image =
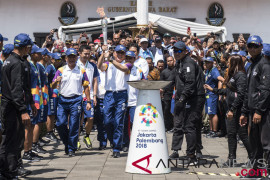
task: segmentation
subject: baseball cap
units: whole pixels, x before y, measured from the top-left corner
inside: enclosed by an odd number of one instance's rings
[[[1,33],[0,35],[0,41],[8,41],[8,38],[3,37]]]
[[[45,55],[47,55],[52,57],[52,53],[51,53],[46,49],[40,54]]]
[[[161,37],[156,37],[155,40],[155,42],[162,41]]]
[[[165,33],[163,37],[171,37],[171,34],[167,33]]]
[[[101,37],[103,38],[103,34],[99,34],[101,35],[98,37],[102,38]]]
[[[14,49],[14,45],[12,44],[7,44],[3,46],[2,51],[3,54],[7,55],[11,54],[11,53]]]
[[[186,50],[186,46],[184,42],[180,41],[179,41],[175,43],[173,47],[174,48],[182,50]]]
[[[252,44],[250,43],[255,44],[261,46],[263,42],[260,36],[256,35],[252,35],[254,36],[250,36],[248,39],[247,44]]]
[[[146,55],[145,59],[149,58],[153,59],[152,58],[150,55]]]
[[[67,44],[71,44],[71,40],[66,40],[65,43]]]
[[[61,56],[61,54],[59,53],[52,53],[52,58],[56,60],[61,59],[62,59]]]
[[[43,53],[45,50],[45,48],[40,48],[36,45],[33,45],[31,50],[31,54],[38,53]]]
[[[95,39],[94,42],[95,43],[99,43],[101,41],[99,39]]]
[[[141,44],[143,42],[147,42],[149,41],[145,38],[141,38],[140,40]]]
[[[270,57],[270,44],[263,44],[263,54]]]
[[[205,60],[203,61],[214,62],[214,59],[211,57],[207,57],[203,59]]]
[[[132,51],[127,51],[126,53],[126,57],[127,56],[135,58],[136,56],[134,52]]]
[[[30,36],[24,33],[21,33],[17,35],[14,39],[14,47],[24,47],[30,45],[34,45],[30,37],[28,37]]]
[[[72,55],[76,55],[77,57],[77,51],[75,49],[71,48],[69,48],[68,50],[67,48],[66,55],[67,56]],[[60,55],[61,55],[61,54],[60,53]]]
[[[237,54],[241,56],[247,56],[247,53],[244,51],[239,51]]]
[[[126,52],[126,47],[122,45],[117,45],[115,49],[116,53],[118,51],[122,51]]]

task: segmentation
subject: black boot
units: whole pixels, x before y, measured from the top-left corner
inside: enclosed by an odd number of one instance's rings
[[[236,155],[230,154],[228,155],[228,159],[223,165],[223,166],[234,167],[236,163]]]

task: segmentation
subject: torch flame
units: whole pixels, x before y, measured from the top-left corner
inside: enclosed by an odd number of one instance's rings
[[[106,15],[104,11],[104,7],[98,7],[96,11],[99,15],[101,18],[107,18],[105,17]]]

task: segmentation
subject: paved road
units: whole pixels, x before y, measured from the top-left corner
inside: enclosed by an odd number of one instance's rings
[[[111,158],[112,152],[111,148],[101,151],[98,150],[97,132],[93,132],[91,135],[93,146],[93,150],[87,150],[84,145],[81,137],[82,151],[77,152],[75,157],[70,158],[64,154],[62,143],[52,143],[44,148],[49,151],[44,156],[44,160],[37,162],[26,164],[25,165],[28,169],[33,170],[33,174],[26,179],[60,179],[81,180],[85,179],[92,180],[165,180],[194,179],[237,179],[234,173],[242,171],[240,167],[230,168],[217,168],[214,163],[209,169],[202,166],[198,168],[191,166],[187,168],[183,168],[180,166],[176,168],[172,168],[172,173],[160,175],[142,175],[125,173],[125,168],[127,157],[127,153],[122,153],[120,158]],[[204,148],[202,151],[204,158],[211,159],[215,159],[219,164],[222,160],[226,160],[228,154],[227,139],[223,138],[210,139],[203,137],[203,144]],[[244,148],[238,144],[237,157],[241,159],[237,162],[243,162],[247,160],[247,154]],[[167,137],[169,153],[171,153],[170,148],[172,138],[172,134],[167,134]],[[185,151],[181,151],[179,155],[184,155]],[[186,144],[184,144],[183,149],[186,150]],[[209,167],[210,160],[206,166]]]

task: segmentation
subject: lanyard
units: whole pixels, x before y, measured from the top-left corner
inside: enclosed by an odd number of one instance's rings
[[[41,82],[39,70],[38,70],[32,61],[29,62],[34,66],[34,67],[36,71],[36,72],[38,75],[38,80],[39,84],[38,85],[41,91]]]
[[[205,82],[207,82],[209,74],[211,74],[213,68],[209,71],[208,70],[208,74],[207,72],[205,79]]]

